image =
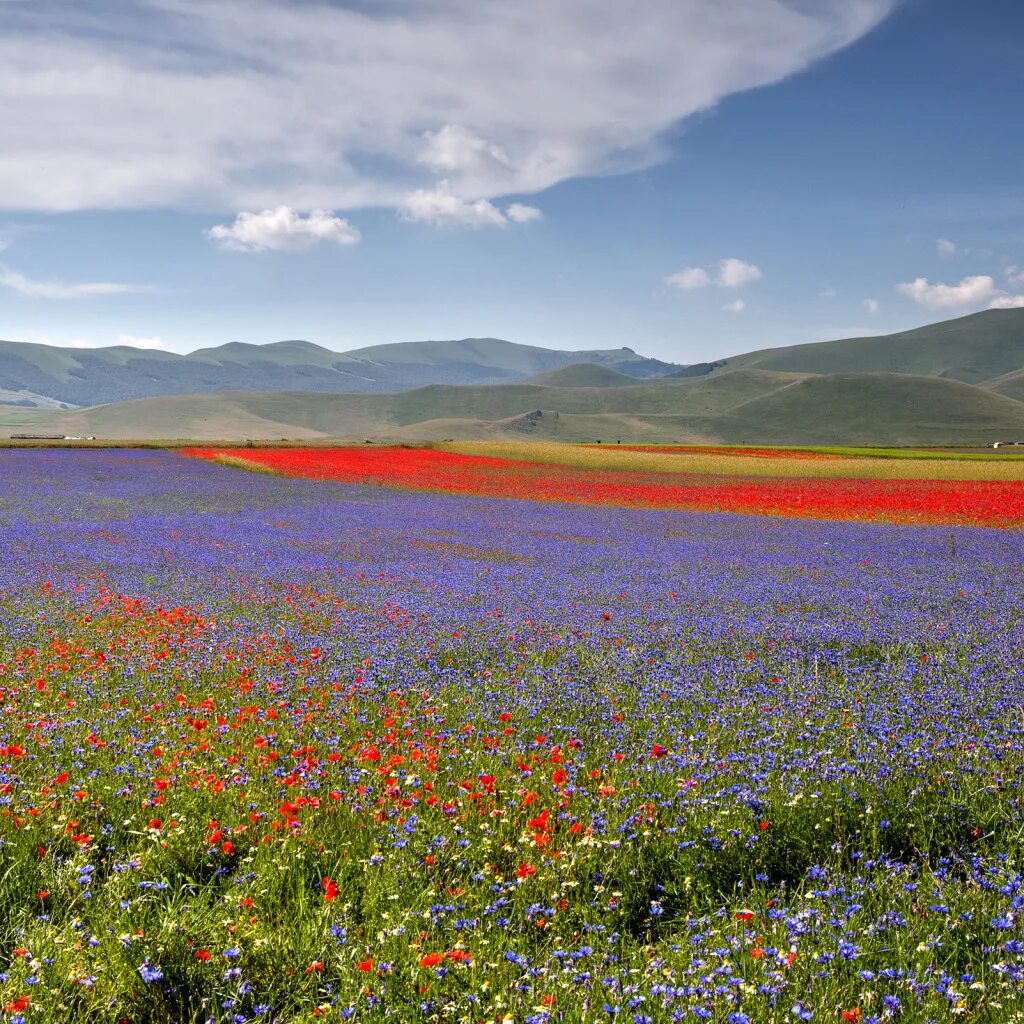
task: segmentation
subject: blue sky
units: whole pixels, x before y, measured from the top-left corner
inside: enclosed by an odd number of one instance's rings
[[[1024,305],[1024,134],[1019,130],[1024,48],[1024,6],[1015,0],[676,0],[518,0],[363,0],[359,3],[303,0],[0,0],[0,93],[6,117],[0,163],[0,338],[85,346],[131,343],[182,352],[226,342],[304,338],[338,350],[392,341],[487,335],[557,348],[628,347],[663,359],[689,363],[765,346],[902,329],[995,306]]]

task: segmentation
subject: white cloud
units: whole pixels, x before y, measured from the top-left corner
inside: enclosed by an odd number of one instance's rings
[[[724,310],[736,313],[743,312],[746,308],[746,302],[742,299],[736,299],[722,306]]]
[[[122,334],[118,336],[118,344],[140,349],[153,350],[168,350],[160,337],[156,336],[148,337],[139,337],[131,335]]]
[[[338,217],[328,210],[314,209],[305,217],[286,205],[258,213],[240,212],[232,225],[217,225],[206,232],[209,239],[223,248],[241,252],[279,251],[286,252],[306,251],[324,241],[346,246],[357,244],[361,239],[361,233],[346,220]]]
[[[1004,295],[993,300],[988,307],[990,309],[1003,309],[1024,308],[1024,295],[1018,295],[1014,296]]]
[[[879,309],[879,303],[876,299],[868,298],[863,301],[863,304],[868,313],[873,315],[877,313]]]
[[[141,286],[109,282],[93,282],[69,284],[52,281],[33,280],[13,269],[0,265],[0,285],[27,297],[58,300],[111,296],[149,290]]]
[[[707,287],[711,280],[707,271],[700,267],[687,267],[665,278],[665,283],[684,290],[692,290]]]
[[[835,298],[838,294],[837,290],[832,286],[830,285],[818,293],[818,298],[829,298],[827,299]]]
[[[898,0],[646,0],[639,18],[635,4],[496,0],[309,0],[135,0],[117,6],[116,33],[107,4],[9,4],[0,39],[0,105],[5,112],[0,187],[4,208],[49,211],[147,207],[237,210],[274,208],[347,210],[369,205],[399,206],[404,198],[446,176],[455,194],[475,200],[534,193],[571,178],[649,167],[667,155],[666,133],[732,94],[780,81],[860,38],[887,16]]]
[[[527,223],[541,219],[544,213],[536,207],[520,203],[512,203],[503,211],[490,201],[482,198],[467,199],[455,193],[447,180],[442,180],[433,188],[417,190],[405,197],[399,207],[400,214],[406,220],[427,223],[440,227],[450,226],[467,228],[506,227],[510,223]]]
[[[1024,270],[1014,265],[1009,265],[1004,270],[1006,279],[1011,285],[1024,284]]]
[[[405,197],[399,209],[404,219],[429,223],[438,226],[454,226],[470,228],[503,227],[508,223],[506,215],[487,199],[467,200],[453,193],[447,181],[442,181],[433,189],[419,189]]]
[[[425,133],[426,146],[419,158],[420,162],[439,172],[474,172],[483,169],[510,168],[508,156],[501,148],[458,125],[448,124],[438,131]]]
[[[719,261],[714,279],[708,268],[698,267],[687,267],[665,278],[665,283],[684,290],[693,290],[707,287],[712,283],[724,288],[737,288],[762,278],[764,273],[756,266],[736,258],[724,258]]]
[[[938,239],[936,244],[939,255],[948,256],[954,255],[957,249],[956,245],[953,241],[946,239]]]
[[[533,206],[520,203],[512,203],[506,208],[505,213],[509,220],[518,223],[526,223],[538,220],[543,218],[543,214],[541,210]]]
[[[927,278],[920,277],[911,282],[898,284],[898,291],[911,298],[919,304],[932,309],[956,309],[985,303],[997,297],[1000,293],[992,277],[987,275],[976,275],[963,278],[959,283],[951,285],[942,283],[930,284]]]
[[[762,271],[756,266],[736,258],[725,258],[720,261],[718,276],[716,282],[720,287],[736,288],[757,280],[763,277]]]

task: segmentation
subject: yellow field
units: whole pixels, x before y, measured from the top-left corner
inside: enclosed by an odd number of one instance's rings
[[[817,459],[716,454],[699,452],[685,453],[637,452],[611,446],[593,447],[556,443],[481,441],[464,441],[431,445],[437,449],[468,454],[581,467],[598,470],[619,470],[741,476],[953,480],[1024,480],[1024,460],[1002,457],[973,459],[939,458],[934,456],[890,458],[863,456]]]

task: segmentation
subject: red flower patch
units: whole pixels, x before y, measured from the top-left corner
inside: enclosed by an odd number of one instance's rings
[[[1024,481],[893,479],[744,478],[739,476],[605,470],[527,462],[423,449],[375,447],[371,448],[279,449],[191,448],[182,454],[207,459],[231,457],[289,476],[459,494],[589,504],[725,512],[790,517],[931,524],[1014,526],[1024,523]],[[372,760],[377,751],[370,746],[362,757]],[[734,454],[749,455],[753,450],[736,448]],[[793,453],[775,453],[770,457],[794,457]]]

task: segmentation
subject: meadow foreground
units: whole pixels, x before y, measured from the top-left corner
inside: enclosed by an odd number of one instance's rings
[[[168,452],[3,450],[0,461],[0,1005],[10,1022],[355,1021],[582,1022],[1024,1021],[1021,777],[1024,770],[1024,538],[1018,530],[822,521],[456,496],[253,474]]]

